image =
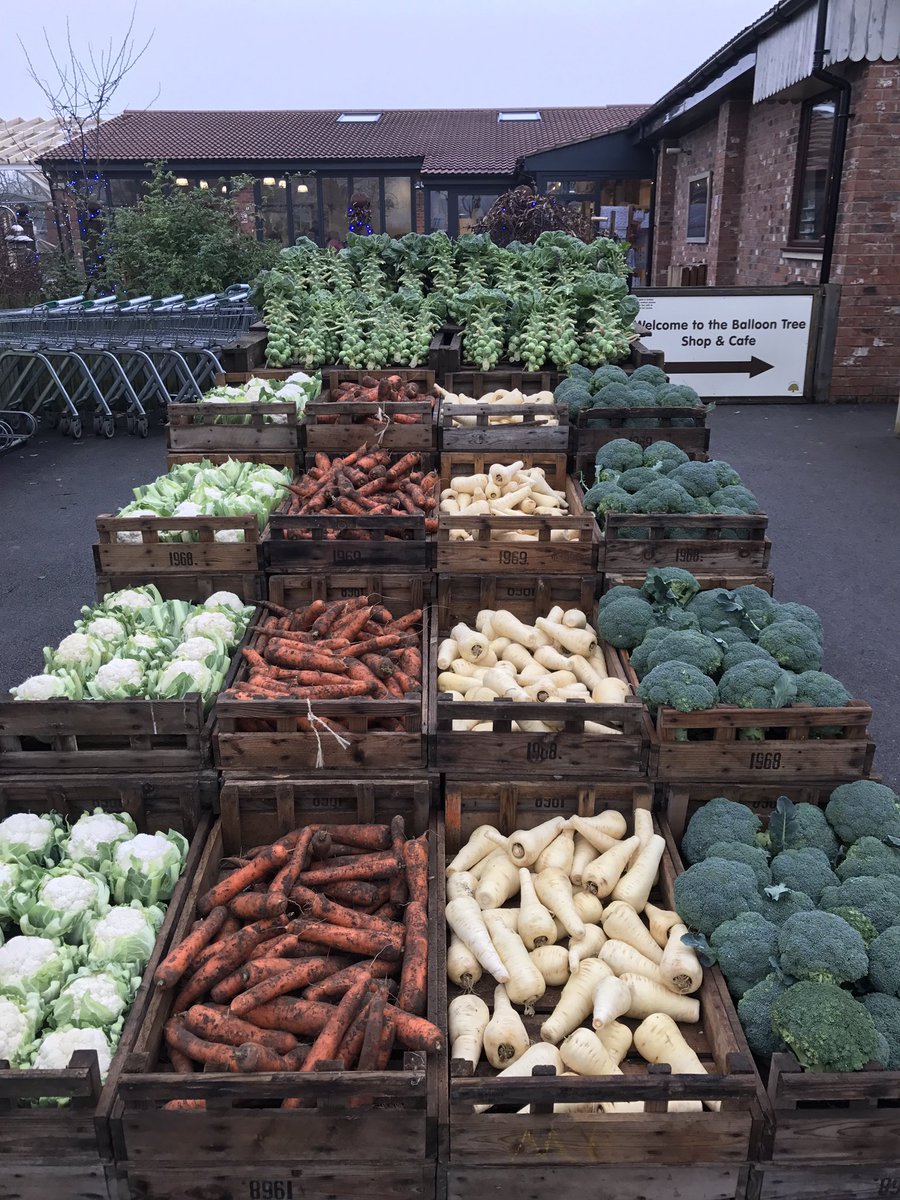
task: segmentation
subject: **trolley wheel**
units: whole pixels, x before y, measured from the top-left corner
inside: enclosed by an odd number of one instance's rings
[[[81,416],[71,419],[71,432],[74,439],[79,441],[82,437],[83,431],[83,425]]]
[[[103,417],[101,425],[101,433],[104,438],[111,439],[115,434],[115,425],[114,418],[108,415]]]
[[[147,438],[149,434],[149,423],[148,418],[144,415],[136,419],[136,432],[139,437],[143,438]]]
[[[129,412],[126,415],[126,427],[129,434],[135,434],[136,430],[136,419],[133,413]]]
[[[97,436],[101,435],[102,419],[99,412],[93,415],[92,422],[93,433]]]
[[[58,428],[63,436],[68,436],[71,428],[71,418],[67,413],[60,416],[58,423]]]

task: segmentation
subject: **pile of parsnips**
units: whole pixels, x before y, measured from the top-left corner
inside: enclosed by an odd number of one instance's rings
[[[452,393],[439,387],[436,389],[442,397],[444,407],[450,411],[454,427],[476,427],[477,415],[468,413],[453,413],[454,408],[478,405],[490,405],[492,410],[488,417],[488,425],[500,425],[523,424],[524,414],[504,410],[528,407],[534,407],[534,424],[555,427],[559,422],[555,409],[557,403],[551,390],[527,395],[516,389],[510,390],[498,389],[488,393],[477,399],[462,394]]]
[[[493,528],[490,535],[493,541],[529,542],[539,540],[538,529],[515,528],[511,521],[521,517],[545,516],[558,518],[569,515],[569,504],[564,492],[553,488],[548,482],[543,467],[526,468],[522,460],[509,464],[492,464],[487,472],[451,478],[449,486],[441,490],[440,513],[467,517],[486,516],[505,518],[511,522],[509,528]],[[577,540],[579,531],[570,527],[551,530],[551,541]],[[461,528],[451,528],[450,541],[477,541],[474,532]]]

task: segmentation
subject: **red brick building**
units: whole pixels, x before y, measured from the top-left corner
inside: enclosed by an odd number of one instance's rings
[[[822,351],[830,360],[830,399],[837,401],[896,401],[900,371],[900,239],[897,235],[900,209],[900,0],[783,0],[644,113],[637,123],[640,141],[655,148],[656,164],[652,285],[705,284],[712,287],[832,284]],[[841,168],[841,124],[847,127]]]

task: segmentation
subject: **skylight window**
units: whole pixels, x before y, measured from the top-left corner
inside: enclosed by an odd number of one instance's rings
[[[382,113],[341,113],[337,119],[337,123],[375,123],[379,121],[381,117]]]
[[[498,121],[541,121],[541,111],[500,111],[498,114]]]

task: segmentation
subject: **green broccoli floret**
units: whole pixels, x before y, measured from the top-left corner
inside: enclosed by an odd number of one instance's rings
[[[760,907],[755,874],[750,866],[724,859],[708,858],[691,866],[674,880],[675,908],[687,925],[709,937],[722,924],[735,918],[741,913],[759,911]]]
[[[761,890],[760,897],[760,910],[766,918],[776,925],[783,925],[791,916],[811,912],[816,908],[811,898],[803,892],[785,887],[783,884],[774,884]]]
[[[873,1059],[878,1043],[876,1027],[868,1010],[847,991],[832,983],[802,981],[791,986],[772,1005],[772,1024],[774,1032],[785,1041],[806,1070],[821,1072],[843,1072],[861,1070]]]
[[[645,513],[691,513],[694,509],[693,500],[684,488],[666,478],[660,478],[637,492],[634,496],[634,511]]]
[[[713,633],[720,629],[740,626],[740,613],[735,611],[730,601],[730,592],[723,588],[714,588],[699,592],[687,605],[687,610],[695,615],[699,620],[701,629],[705,632]]]
[[[571,363],[566,374],[568,378],[587,383],[588,381],[592,380],[594,374],[591,368],[585,366],[579,363]],[[604,382],[610,382],[613,380],[607,380]]]
[[[555,401],[560,404],[565,404],[568,409],[570,417],[575,417],[579,412],[584,411],[592,406],[592,396],[586,382],[569,378],[563,380],[553,392]]]
[[[659,642],[667,636],[670,631],[666,626],[653,626],[647,633],[639,645],[630,651],[629,659],[632,667],[640,680],[650,669],[647,660],[650,654]]]
[[[772,854],[776,855],[783,850],[810,847],[821,849],[832,864],[837,859],[840,847],[822,809],[815,805],[803,802],[794,804],[785,797],[779,797],[775,812],[771,815],[765,837]]]
[[[629,378],[622,368],[612,365],[604,365],[591,373],[589,368],[584,369],[588,371],[590,391],[596,393],[609,383],[618,383],[627,384]]]
[[[630,599],[641,594],[639,589],[626,585],[616,585],[603,594],[600,599],[598,607],[600,611],[611,604],[620,599]]]
[[[834,914],[841,917],[862,936],[867,949],[878,935],[878,931],[872,922],[857,908],[850,906],[840,906],[834,910]]]
[[[711,677],[715,675],[721,666],[722,652],[711,637],[698,631],[686,630],[674,630],[656,644],[647,659],[649,670],[666,662],[675,660],[692,664],[704,674]]]
[[[768,976],[772,969],[772,959],[777,956],[779,928],[755,912],[745,912],[719,926],[710,936],[710,944],[716,954],[716,959],[725,977],[732,996],[741,997]]]
[[[655,400],[656,389],[651,385],[643,381],[636,381],[631,380],[627,386],[627,390],[632,397],[641,397],[641,406],[647,406],[642,402],[646,401],[649,406],[656,406],[656,398]]]
[[[810,629],[799,622],[783,621],[769,626],[761,631],[756,643],[770,653],[781,666],[798,674],[807,671],[818,671],[822,663],[822,647]]]
[[[668,441],[660,440],[651,444],[643,453],[642,459],[643,465],[650,467],[662,474],[667,474],[681,464],[689,461],[689,457],[683,449]]]
[[[769,594],[755,585],[744,585],[732,590],[732,601],[741,607],[741,625],[751,637],[755,637],[770,623],[775,610],[775,603]]]
[[[631,408],[651,410],[657,408],[652,389],[646,386],[639,386],[628,388],[631,398]],[[623,428],[652,428],[660,425],[660,417],[656,415],[650,415],[643,417],[627,417],[623,423]]]
[[[785,974],[796,979],[839,984],[855,982],[867,974],[869,963],[862,936],[842,918],[830,912],[809,911],[796,913],[781,925],[778,944],[780,967]]]
[[[595,468],[598,472],[608,470],[620,473],[630,469],[644,465],[644,453],[641,447],[635,442],[621,438],[611,441],[600,447],[595,457]]]
[[[732,646],[740,644],[745,646],[752,644],[746,632],[738,626],[728,626],[711,634],[722,649],[724,655]]]
[[[723,674],[739,664],[754,661],[770,663],[775,666],[779,666],[769,653],[750,641],[746,640],[741,642],[736,642],[725,650],[723,657],[722,670]]]
[[[816,670],[808,670],[796,675],[797,697],[795,703],[815,707],[842,707],[849,703],[851,696],[842,683],[829,674]]]
[[[776,663],[772,663],[759,659],[751,658],[732,667],[722,674],[718,687],[719,703],[746,708],[761,708],[774,709],[788,706],[793,702],[796,692],[792,677]]]
[[[667,631],[687,631],[700,632],[699,623],[695,617],[682,609],[677,607],[670,606],[658,612],[658,619],[661,628]]]
[[[715,469],[719,488],[741,485],[741,477],[731,464],[723,460],[709,460],[708,465]]]
[[[824,628],[821,619],[815,610],[805,605],[794,602],[780,603],[776,601],[771,623],[778,623],[782,621],[795,620],[807,625],[815,634],[820,643],[824,645]]]
[[[767,853],[763,848],[736,841],[720,841],[713,844],[706,857],[716,857],[744,863],[753,869],[760,887],[766,887],[772,883],[772,877]]]
[[[629,512],[634,511],[634,501],[630,495],[613,482],[602,482],[598,481],[584,494],[583,503],[586,510],[603,515],[609,512]]]
[[[648,672],[641,681],[638,688],[638,695],[653,715],[660,706],[671,706],[682,712],[688,712],[707,709],[716,705],[716,683],[693,665],[673,659],[655,667]]]
[[[773,973],[768,975],[746,992],[739,1000],[737,1008],[739,1017],[751,1050],[758,1056],[767,1057],[786,1048],[784,1041],[776,1034],[772,1027],[772,1005],[787,989],[789,985],[783,978]]]
[[[759,512],[758,500],[750,490],[741,485],[729,485],[712,493],[710,498],[716,510],[720,511],[737,509],[746,514],[754,514]]]
[[[716,797],[705,803],[692,814],[682,837],[681,850],[683,856],[688,863],[697,863],[706,858],[711,847],[718,841],[740,842],[750,846],[757,845],[761,822],[757,815],[747,806],[723,797]]]
[[[664,567],[649,570],[641,587],[641,593],[649,602],[661,605],[685,605],[700,591],[700,584],[693,574],[681,568],[675,567]]]
[[[627,385],[619,382],[614,382],[605,385],[594,394],[592,405],[595,408],[624,408],[631,407],[631,396]]]
[[[864,836],[852,844],[846,852],[846,856],[837,869],[837,875],[841,881],[860,876],[870,876],[874,877],[887,875],[900,876],[900,849],[872,836]]]
[[[879,933],[887,929],[900,915],[900,877],[888,875],[877,877],[859,876],[847,879],[837,886],[828,887],[823,890],[819,900],[820,907],[827,912],[833,912],[836,908],[846,906],[857,908],[872,921]]]
[[[715,469],[710,463],[698,461],[690,461],[682,464],[669,473],[669,478],[684,487],[692,497],[709,497],[718,490],[719,486]]]
[[[648,631],[655,626],[655,614],[651,605],[634,589],[634,595],[616,600],[600,610],[597,619],[597,630],[603,640],[618,649],[630,649],[641,644]]]
[[[843,844],[848,845],[867,835],[879,837],[900,837],[900,798],[888,787],[870,780],[859,780],[852,783],[839,785],[832,793],[825,811],[826,818]]]
[[[875,992],[862,997],[861,1002],[872,1017],[876,1029],[886,1040],[889,1052],[887,1061],[878,1060],[885,1069],[893,1071],[900,1070],[900,999],[892,995],[887,995],[881,992]]]
[[[869,947],[869,979],[873,988],[880,992],[893,996],[900,996],[900,926],[894,925],[882,930]]]
[[[660,406],[671,407],[694,407],[701,406],[703,402],[697,392],[688,386],[668,384],[664,387],[660,387],[658,393],[658,402]]]
[[[645,364],[635,369],[630,378],[632,383],[640,381],[645,382],[656,388],[668,383],[668,377],[663,369],[655,365],[649,364]]]
[[[773,858],[771,864],[771,878],[773,883],[782,884],[807,894],[814,902],[818,900],[824,887],[838,886],[839,881],[832,868],[828,858],[822,850],[810,846],[782,851]]]
[[[655,483],[659,478],[658,474],[648,467],[637,467],[621,473],[616,480],[617,485],[628,493],[633,494],[650,484]]]
[[[748,540],[751,535],[751,530],[745,526],[737,526],[733,527],[723,527],[720,531],[720,540]],[[745,517],[748,515],[744,510],[733,506],[725,506],[713,509],[721,515],[727,515]]]

